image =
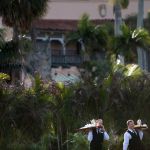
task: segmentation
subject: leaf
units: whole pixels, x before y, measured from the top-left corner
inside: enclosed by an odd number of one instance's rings
[[[123,9],[127,8],[129,4],[129,0],[121,0],[121,5]]]
[[[136,64],[128,64],[127,66],[126,64],[126,69],[127,69],[124,73],[125,75],[129,77],[130,76],[141,76],[143,73],[141,68]]]
[[[9,75],[4,73],[0,73],[0,81],[3,80],[9,80],[10,78],[10,76]]]
[[[65,87],[63,82],[57,82],[57,86],[61,89],[65,89],[63,88]]]

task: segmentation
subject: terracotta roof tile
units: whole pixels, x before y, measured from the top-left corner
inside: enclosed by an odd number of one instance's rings
[[[41,29],[58,30],[71,31],[75,30],[77,29],[77,25],[79,20],[47,20],[41,19],[43,20],[37,20],[33,22],[33,26],[36,28]],[[109,19],[105,19],[103,20],[92,20],[93,23],[96,24],[96,25],[105,23],[106,21],[108,22],[112,22],[114,21]]]

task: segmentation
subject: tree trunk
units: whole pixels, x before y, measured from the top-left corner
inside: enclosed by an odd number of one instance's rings
[[[116,1],[116,3],[114,7],[115,19],[115,25],[114,26],[115,30],[114,28],[115,34],[115,36],[117,36],[121,34],[120,26],[122,25],[122,17],[121,10],[121,6],[118,1],[117,3]]]
[[[30,62],[35,60],[33,60],[34,56],[33,58],[34,54],[34,52],[35,52],[37,48],[36,39],[36,31],[34,27],[32,27],[30,32],[31,32],[32,47],[32,52],[31,50],[27,59],[27,63],[28,61],[29,63],[28,67],[29,65],[30,74],[34,76],[35,74],[35,69],[32,62]]]
[[[121,9],[121,5],[117,0],[116,3],[114,6],[115,20],[114,30],[115,32],[115,36],[118,36],[122,34],[121,31],[120,26],[121,28],[122,22],[122,18]],[[121,54],[119,54],[118,59],[119,59],[121,64],[124,64],[124,56]]]
[[[25,75],[24,60],[21,49],[20,50],[19,36],[19,30],[17,25],[14,25],[13,30],[13,41],[16,43],[17,47],[16,45],[17,53],[18,51],[20,58],[19,56],[18,60],[21,65],[21,67],[19,71],[20,76],[19,74],[19,80],[23,83],[25,76]]]
[[[140,67],[144,70],[148,70],[148,66],[147,62],[148,64],[147,57],[147,52],[144,50],[138,47],[137,49],[138,59],[138,63]],[[138,0],[138,9],[137,24],[137,28],[142,28],[143,27],[144,13],[144,0]]]
[[[144,13],[144,0],[138,0],[138,10],[137,23],[137,28],[142,27],[143,27],[143,23]]]

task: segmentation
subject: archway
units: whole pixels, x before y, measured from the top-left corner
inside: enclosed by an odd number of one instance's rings
[[[57,40],[52,40],[50,41],[51,49],[51,54],[54,55],[58,55],[56,56],[63,55],[63,45],[61,41]]]
[[[66,55],[80,55],[81,53],[81,48],[82,50],[81,46],[82,47],[80,42],[76,41],[70,41],[66,43]]]

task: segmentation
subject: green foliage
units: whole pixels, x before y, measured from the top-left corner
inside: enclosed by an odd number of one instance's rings
[[[121,150],[123,146],[123,135],[121,135],[121,136],[114,133],[116,132],[112,130],[114,129],[111,129],[110,134],[110,142],[108,144],[109,150]]]
[[[18,44],[16,42],[12,41],[7,41],[9,42],[5,42],[1,48],[0,56],[1,60],[1,63],[6,64],[12,63],[13,64],[14,62],[14,65],[17,61],[18,60],[19,62],[20,54],[17,50]]]
[[[129,0],[108,0],[114,4],[112,5],[120,4],[123,9],[127,8],[129,4]]]
[[[129,4],[129,0],[121,0],[121,5],[123,9],[127,8]]]
[[[129,64],[125,65],[118,63],[114,57],[113,55],[111,58],[111,62],[112,66],[111,71],[112,74],[110,75],[116,74],[121,75],[122,79],[131,77],[131,78],[133,77],[134,78],[138,77],[137,78],[143,75],[143,72],[141,68],[136,64]]]
[[[79,22],[78,26],[78,30],[80,35],[81,36],[84,43],[88,41],[88,37],[89,38],[93,35],[90,33],[92,33],[94,29],[94,26],[89,19],[89,16],[86,14],[84,14]]]
[[[11,79],[10,78],[10,76],[6,74],[2,73],[0,73],[0,81],[7,80]]]
[[[123,133],[125,132],[126,124],[126,120],[130,118],[136,119],[140,118],[148,124],[150,123],[149,116],[150,81],[149,74],[144,74],[137,65],[127,65],[125,66],[116,64],[113,58],[112,61],[107,61],[102,63],[92,62],[88,62],[85,67],[81,82],[74,85],[66,86],[60,83],[43,82],[37,73],[34,86],[29,89],[25,89],[21,86],[16,86],[12,87],[2,83],[0,83],[0,137],[0,149],[9,149],[10,147],[16,149],[37,149],[41,150],[52,149],[57,150],[60,146],[63,150],[72,149],[72,150],[79,149],[88,149],[89,145],[86,135],[79,133],[75,133],[79,127],[84,126],[87,122],[93,118],[103,118],[105,126],[111,138],[109,142],[104,144],[105,149],[118,150],[122,148]],[[149,137],[149,133],[147,133],[144,143],[148,148]]]
[[[9,86],[0,81],[0,149],[9,149],[11,148],[21,150],[28,149],[45,150],[49,149],[58,150],[58,148],[65,150],[69,147],[69,150],[76,150],[78,149],[87,150],[89,146],[86,135],[79,133],[75,133],[76,129],[86,124],[91,118],[103,118],[105,126],[111,137],[110,142],[105,144],[105,149],[109,148],[111,150],[120,150],[122,147],[123,134],[125,131],[126,125],[125,123],[127,119],[132,118],[135,120],[140,118],[148,124],[150,123],[149,115],[150,101],[150,81],[149,74],[145,74],[137,65],[131,64],[125,65],[116,64],[116,61],[113,57],[113,60],[106,60],[101,62],[95,61],[90,61],[84,64],[83,63],[82,81],[74,85],[66,86],[62,83],[43,82],[38,74],[37,76],[36,74],[34,86],[29,89],[17,85]],[[90,54],[93,52],[102,51],[110,50],[115,50],[115,54],[123,53],[127,58],[133,56],[134,50],[137,46],[148,49],[150,40],[148,32],[143,29],[132,30],[125,25],[121,26],[122,35],[112,40],[113,46],[110,46],[110,38],[107,33],[112,34],[113,30],[104,26],[95,26],[89,19],[88,15],[83,15],[79,23],[77,32],[72,35],[69,40],[81,40],[85,47],[86,52]],[[33,19],[41,15],[44,7],[45,11],[47,1],[33,1],[31,7],[28,7],[31,2],[20,1],[20,3],[13,1],[13,4],[3,0],[0,3],[0,14],[3,18],[5,23],[11,26],[17,25],[21,28],[26,29],[30,24]],[[1,49],[0,53],[4,55],[12,61],[12,57],[16,58],[15,55],[18,45],[14,45],[14,42],[3,43],[3,38],[1,30],[0,33],[0,45]],[[23,38],[19,45],[21,49],[29,50],[31,45],[29,41]],[[147,148],[149,148],[149,131],[146,135],[146,140],[144,142]],[[0,80],[4,80],[10,78],[5,74],[0,74]],[[127,6],[127,1],[120,1]],[[25,7],[27,8],[25,12],[22,11]]]
[[[136,48],[139,47],[143,48],[147,50],[148,50],[148,49],[150,45],[150,37],[148,31],[144,29],[138,29],[132,30],[124,24],[121,26],[121,30],[122,34],[120,36],[116,37],[112,40],[112,45],[115,47],[111,48],[114,50],[117,55],[121,53],[123,54],[128,62],[132,61],[133,62],[137,62],[134,60],[135,61],[131,60],[136,56]]]
[[[144,48],[147,49],[149,48],[150,42],[150,37],[148,31],[144,29],[140,28],[135,30],[134,30],[132,34],[132,39],[137,42],[137,46],[138,44],[139,46]]]
[[[13,27],[11,26],[16,26],[20,28],[21,30],[25,30],[25,29],[29,28],[33,20],[37,18],[42,16],[46,11],[47,5],[48,0],[41,0],[23,1],[5,0],[1,0],[0,5],[0,15],[3,19],[3,22],[7,25]],[[27,9],[24,9],[25,8]]]
[[[45,88],[45,91],[42,82],[39,86],[36,82],[34,89],[29,89],[27,90],[22,87],[10,88],[9,87],[5,90],[1,85],[0,92],[0,107],[1,105],[0,118],[1,122],[0,129],[1,137],[0,135],[1,141],[1,146],[7,141],[8,145],[15,142],[28,143],[31,141],[35,142],[39,141],[43,134],[47,132],[49,128],[51,115],[50,106],[50,102],[49,102],[51,98],[50,94]]]
[[[89,106],[87,109],[85,104],[84,106],[84,110],[86,109],[90,112],[89,117],[97,118],[96,113],[97,111],[99,116],[105,119],[105,123],[106,129],[110,128],[109,133],[110,133],[112,129],[114,130],[111,136],[113,136],[110,141],[108,145],[110,149],[115,150],[113,149],[118,149],[118,150],[122,148],[122,140],[123,136],[122,136],[125,131],[126,127],[126,122],[129,118],[133,118],[135,120],[139,118],[143,118],[141,119],[148,124],[149,121],[148,112],[150,106],[149,102],[149,90],[148,86],[150,83],[149,74],[144,74],[141,69],[137,65],[131,64],[124,66],[116,63],[116,61],[112,61],[111,66],[106,72],[105,76],[101,76],[101,70],[98,69],[98,65],[94,64],[88,65],[87,69],[89,68],[88,72],[85,72],[83,77],[84,79],[84,86],[85,92],[84,96],[80,95],[80,101],[85,98],[89,102],[91,99],[91,103],[88,103]],[[146,147],[148,147],[148,142],[144,140]],[[113,140],[114,135],[117,139],[117,142]],[[96,75],[99,79],[94,81]],[[92,65],[95,68],[93,73]],[[147,141],[149,138],[146,134]],[[95,115],[93,112],[94,109]],[[113,126],[114,123],[114,128]]]
[[[105,26],[97,26],[93,23],[90,20],[88,15],[86,14],[84,14],[78,24],[78,27],[77,32],[72,33],[68,36],[68,40],[81,40],[84,45],[85,51],[92,54],[93,53],[99,51],[105,51],[107,48],[107,44],[109,39],[107,29]]]
[[[84,135],[80,133],[76,133],[71,136],[71,140],[69,142],[70,144],[69,149],[72,150],[82,150],[80,149],[84,150],[88,150],[89,148],[89,141],[88,143],[86,135]]]
[[[24,56],[28,54],[26,53],[29,53],[32,49],[32,41],[24,37],[21,37],[19,41],[19,45],[21,46],[19,46],[22,52],[23,57]]]
[[[120,134],[123,134],[125,127],[125,120],[132,118],[134,119],[141,118],[146,121],[149,122],[149,91],[150,83],[149,76],[143,74],[137,65],[129,65],[125,66],[115,63],[115,60],[111,62],[107,61],[101,64],[96,62],[90,62],[86,64],[81,83],[67,87],[60,83],[57,84],[53,83],[44,83],[38,74],[35,78],[35,85],[30,89],[25,89],[22,87],[13,87],[13,88],[1,86],[0,91],[0,116],[1,120],[0,129],[1,137],[0,148],[6,149],[6,142],[9,147],[13,147],[17,149],[47,149],[49,140],[52,147],[57,149],[58,141],[59,141],[64,150],[66,150],[68,140],[73,142],[69,143],[69,146],[73,149],[80,148],[78,147],[86,148],[86,137],[82,138],[78,134],[73,137],[68,137],[68,133],[73,133],[78,128],[86,124],[89,119],[102,117],[105,121],[105,125],[109,132],[113,129],[114,131],[111,135],[112,137],[110,142],[105,145],[111,149],[119,149],[121,147],[122,143]],[[117,142],[112,140],[114,135],[117,139]],[[115,128],[111,126],[113,121]],[[144,110],[145,111],[141,111],[141,105]],[[48,137],[47,131],[50,133]]]
[[[128,17],[124,20],[127,25],[133,30],[136,29],[137,15],[138,14],[129,14],[131,15],[127,16]]]
[[[46,150],[50,148],[51,149],[52,149],[51,144],[54,144],[53,141],[54,140],[56,139],[49,134],[46,135],[42,136],[41,140],[37,143],[31,143],[33,142],[25,143],[19,143],[15,142],[17,143],[12,143],[8,145],[8,142],[7,144],[7,148],[6,147],[6,146],[5,144],[4,149],[12,149],[17,150]]]

